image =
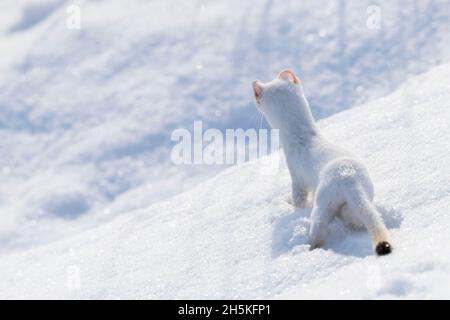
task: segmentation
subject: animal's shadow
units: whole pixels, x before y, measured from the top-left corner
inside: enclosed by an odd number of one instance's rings
[[[273,227],[272,232],[272,257],[276,258],[286,253],[294,251],[304,251],[309,250],[308,239],[308,234],[310,226],[310,219],[311,209],[304,209],[294,208],[291,212],[280,216],[273,219],[272,223]],[[366,230],[356,230],[349,228],[340,218],[335,218],[330,224],[328,228],[328,234],[323,249],[330,250],[343,255],[362,257],[373,255],[373,251],[370,237]],[[402,213],[391,207],[382,205],[376,205],[377,209],[381,214],[388,229],[395,229],[400,227],[402,220]]]

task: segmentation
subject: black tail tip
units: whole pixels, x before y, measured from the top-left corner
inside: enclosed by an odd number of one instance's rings
[[[392,247],[387,241],[383,241],[379,243],[378,243],[375,250],[378,255],[380,256],[390,254],[392,251]]]

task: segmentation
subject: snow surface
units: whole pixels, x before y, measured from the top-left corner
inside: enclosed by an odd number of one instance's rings
[[[392,1],[380,3],[382,21],[380,30],[366,28],[367,8],[373,1],[315,0],[304,1],[196,0],[129,0],[125,7],[122,0],[95,1],[33,0],[1,0],[0,7],[0,160],[0,253],[51,242],[112,220],[117,216],[162,200],[194,186],[221,171],[222,166],[173,166],[169,157],[171,147],[170,134],[176,127],[192,130],[193,120],[203,120],[205,128],[259,128],[260,117],[253,105],[250,82],[255,79],[270,80],[281,68],[292,67],[300,74],[316,117],[321,118],[392,91],[406,79],[450,59],[450,13],[448,0]],[[72,3],[81,7],[81,30],[66,29],[67,9]]]
[[[445,236],[448,175],[445,171],[448,151],[448,64],[421,77],[416,76],[450,60],[450,5],[447,0],[381,1],[382,29],[370,31],[366,26],[367,8],[373,1],[333,1],[167,0],[161,1],[129,0],[125,7],[122,0],[1,0],[0,9],[0,261],[0,297],[66,298],[237,297],[448,297]],[[205,128],[258,128],[262,124],[251,97],[251,81],[258,78],[267,82],[282,68],[293,67],[300,75],[315,114],[330,136],[358,152],[367,162],[377,186],[377,202],[393,233],[397,250],[391,259],[373,258],[366,233],[348,235],[338,222],[326,251],[307,253],[304,244],[309,212],[293,210],[287,203],[289,179],[283,165],[279,176],[261,176],[256,162],[223,171],[223,166],[174,166],[169,159],[173,128],[192,128],[194,120],[203,120]],[[80,5],[82,16],[82,30],[66,29],[67,6]],[[363,102],[367,105],[337,114]],[[395,91],[390,97],[372,100]]]
[[[328,118],[320,123],[327,135],[358,153],[367,163],[376,185],[376,203],[390,230],[395,250],[392,255],[379,258],[373,255],[368,233],[347,230],[339,220],[334,221],[325,248],[309,252],[306,240],[310,213],[308,209],[295,209],[286,202],[289,192],[289,178],[284,162],[280,161],[280,171],[273,175],[260,175],[261,160],[228,169],[194,189],[172,198],[118,217],[113,221],[61,241],[30,250],[2,256],[0,263],[0,298],[450,298],[450,242],[448,205],[450,201],[450,173],[446,168],[450,160],[450,63],[409,81],[393,94]],[[74,276],[78,285],[69,285]],[[281,157],[278,152],[271,157]]]

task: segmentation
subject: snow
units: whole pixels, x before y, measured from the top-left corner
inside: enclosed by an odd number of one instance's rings
[[[296,298],[449,298],[450,269],[449,234],[446,229],[450,223],[448,211],[450,174],[444,169],[449,162],[450,114],[450,63],[409,81],[393,94],[328,118],[320,123],[326,134],[339,143],[357,152],[367,163],[376,187],[376,202],[390,230],[395,250],[391,256],[378,258],[373,254],[368,233],[348,230],[340,221],[333,221],[330,235],[324,248],[310,252],[306,243],[310,209],[295,209],[285,201],[289,194],[289,177],[279,152],[270,157],[280,157],[280,171],[272,175],[260,175],[261,159],[225,170],[215,177],[187,192],[116,218],[110,222],[57,242],[29,250],[1,256],[1,298]],[[78,286],[69,286],[75,273]]]
[[[394,1],[381,4],[381,29],[367,29],[369,1],[271,1],[259,2],[235,0],[150,1],[132,0],[124,8],[123,1],[5,0],[0,3],[0,51],[5,52],[0,59],[0,149],[0,166],[8,174],[0,185],[1,203],[0,252],[47,243],[112,220],[117,216],[168,198],[195,186],[223,170],[225,166],[176,166],[168,159],[173,143],[168,139],[175,128],[192,129],[194,120],[202,120],[205,128],[259,128],[260,119],[251,99],[251,81],[258,78],[267,81],[282,68],[291,67],[300,74],[316,117],[321,118],[392,91],[405,80],[449,59],[450,15],[447,1]],[[81,11],[81,30],[67,29],[68,7],[77,4]]]
[[[448,112],[450,43],[449,1],[390,1],[379,5],[382,15],[381,30],[366,28],[368,1],[230,1],[156,1],[130,0],[125,8],[122,1],[2,0],[0,8],[0,178],[0,298],[294,298],[307,297],[378,298],[448,297],[448,252],[446,235],[449,174],[444,170],[448,161],[449,116]],[[392,232],[396,253],[385,259],[373,257],[367,233],[352,233],[336,221],[326,249],[309,252],[305,245],[309,211],[293,209],[288,203],[289,178],[281,155],[279,175],[260,175],[260,161],[228,168],[224,166],[175,166],[170,162],[171,132],[178,127],[192,130],[194,120],[202,120],[205,128],[259,128],[259,118],[251,98],[251,82],[258,78],[267,82],[282,68],[291,67],[300,75],[314,113],[329,136],[364,157],[375,181],[377,204]],[[81,6],[81,30],[69,30],[66,26],[68,5]]]

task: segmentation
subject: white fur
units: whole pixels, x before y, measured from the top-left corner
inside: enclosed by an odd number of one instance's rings
[[[257,105],[264,115],[271,127],[279,129],[281,142],[285,153],[288,166],[292,180],[292,201],[295,206],[302,207],[310,206],[309,200],[313,199],[309,240],[311,249],[321,246],[325,239],[329,222],[337,215],[349,224],[356,227],[366,227],[371,234],[374,246],[383,241],[388,241],[388,234],[380,215],[373,204],[374,188],[365,165],[352,153],[332,143],[322,135],[312,116],[309,105],[300,82],[293,72],[289,70],[285,70],[275,79],[267,83],[257,81],[253,83]]]

